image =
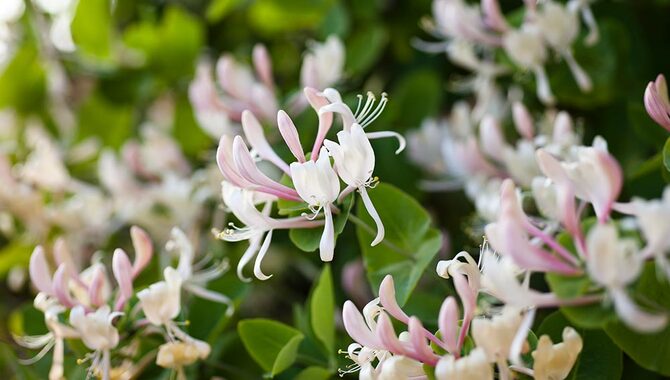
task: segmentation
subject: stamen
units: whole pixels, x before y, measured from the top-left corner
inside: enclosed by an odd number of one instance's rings
[[[321,210],[322,210],[323,206],[318,206],[318,208],[312,205],[309,205],[308,208],[313,214],[310,216],[310,215],[306,213],[303,213],[300,215],[311,221],[315,220]]]
[[[354,114],[354,117],[358,120],[364,119],[374,104],[375,102],[375,97],[373,93],[369,91],[366,95],[367,97],[366,101],[363,107],[360,111],[359,113]]]
[[[358,118],[360,126],[364,128],[370,124],[378,118],[384,110],[386,105],[388,101],[387,93],[382,93],[382,97],[376,108],[366,116],[361,114],[362,120]]]
[[[362,100],[363,98],[362,94],[357,94],[358,102],[356,110],[354,113],[354,115],[357,115],[359,112],[362,104]]]

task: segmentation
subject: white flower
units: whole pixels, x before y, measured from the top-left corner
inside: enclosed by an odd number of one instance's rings
[[[8,23],[17,21],[23,14],[25,10],[25,5],[24,0],[5,0],[0,3],[0,23]]]
[[[141,306],[148,321],[156,326],[167,325],[171,324],[173,319],[179,315],[181,304],[181,289],[182,279],[178,272],[172,267],[167,267],[164,271],[165,280],[153,284],[138,293],[137,296],[140,301]]]
[[[324,43],[313,42],[307,46],[311,49],[304,58],[301,70],[301,83],[302,87],[310,87],[322,90],[335,84],[342,76],[345,60],[345,51],[344,46],[339,38],[334,35],[330,35]]]
[[[539,12],[535,21],[548,44],[551,46],[563,56],[578,84],[583,91],[589,91],[592,86],[590,78],[576,62],[571,51],[571,47],[576,38],[579,34],[580,26],[577,15],[566,7],[551,1],[546,1]]]
[[[192,342],[184,342],[179,341],[175,342],[168,342],[160,346],[156,359],[156,364],[164,368],[177,369],[177,370],[183,367],[194,363],[200,359],[205,359],[209,354],[209,349],[201,345],[196,344]]]
[[[574,194],[579,198],[593,204],[596,215],[600,222],[605,222],[609,217],[613,203],[618,198],[623,182],[623,175],[622,170],[617,161],[608,153],[606,143],[601,137],[595,137],[592,147],[582,146],[575,148],[575,159],[560,162],[541,148],[537,152],[537,161],[543,173],[555,183],[571,186],[574,190]]]
[[[119,333],[112,323],[114,319],[123,313],[111,312],[110,306],[104,305],[95,311],[87,314],[82,306],[79,305],[73,308],[70,313],[69,322],[79,333],[84,344],[89,348],[95,351],[109,350],[115,348],[119,342]]]
[[[482,348],[478,347],[472,350],[467,356],[457,359],[450,355],[444,356],[438,363],[435,369],[435,378],[438,380],[450,380],[454,379],[465,380],[484,380],[493,379],[493,368],[485,352]]]
[[[526,24],[520,30],[513,30],[506,33],[503,38],[503,46],[506,52],[515,63],[522,68],[531,70],[534,72],[537,84],[537,94],[541,101],[550,104],[554,102],[554,98],[549,85],[549,81],[544,68],[544,64],[548,57],[548,52],[540,30],[535,26]]]
[[[579,33],[580,27],[578,20],[575,14],[571,12],[565,7],[553,1],[545,1],[542,6],[541,10],[537,15],[536,22],[540,31],[547,42],[554,48],[559,51],[568,50]]]
[[[646,240],[646,245],[642,252],[643,257],[656,257],[657,263],[667,271],[670,271],[670,264],[665,257],[666,252],[670,249],[670,187],[666,187],[662,198],[648,201],[642,199],[636,198],[630,203],[632,214],[636,216],[640,229]]]
[[[536,350],[531,354],[534,360],[533,369],[533,377],[537,380],[559,380],[567,378],[567,377],[575,363],[577,358],[583,347],[582,339],[576,331],[570,327],[565,327],[562,334],[563,338],[563,342],[557,344],[553,344],[552,340],[546,335],[541,336],[538,341]]]
[[[324,144],[335,161],[335,165],[337,173],[347,185],[357,188],[368,185],[375,166],[375,153],[362,127],[358,124],[353,124],[350,131],[341,131],[337,133],[338,140],[339,144],[325,139]]]
[[[648,313],[640,309],[627,294],[626,287],[638,278],[643,264],[643,257],[638,254],[638,247],[636,241],[631,238],[619,238],[617,229],[612,224],[596,224],[589,232],[586,238],[586,245],[587,249],[586,264],[589,275],[597,283],[606,288],[614,303],[615,310],[621,319],[629,326],[637,330],[650,332],[657,331],[664,327],[667,321],[667,315]]]
[[[490,362],[506,359],[510,354],[511,347],[517,333],[522,323],[522,314],[519,309],[512,307],[505,307],[500,315],[496,315],[489,319],[481,317],[475,318],[472,322],[471,334],[476,346],[483,349]]]
[[[309,206],[315,217],[322,208],[325,215],[325,222],[323,234],[320,243],[320,256],[323,261],[331,261],[333,257],[334,245],[334,230],[331,203],[335,202],[339,194],[340,186],[339,179],[330,164],[330,158],[327,153],[325,148],[322,148],[319,157],[316,162],[309,160],[303,163],[293,162],[290,166],[290,172],[296,190],[302,199],[309,204]]]
[[[375,165],[375,155],[369,140],[360,124],[354,123],[349,130],[343,130],[337,133],[339,144],[328,140],[324,140],[324,145],[335,161],[335,168],[339,176],[349,187],[342,192],[345,193],[354,189],[358,189],[367,210],[377,225],[377,234],[371,245],[374,246],[383,240],[384,236],[384,226],[367,193],[366,187],[370,186],[373,180],[372,175]]]
[[[290,166],[291,176],[296,190],[302,199],[315,209],[325,208],[329,204],[335,201],[339,194],[340,186],[339,179],[331,166],[329,156],[323,147],[320,154],[316,162],[309,160],[303,163],[294,162]]]

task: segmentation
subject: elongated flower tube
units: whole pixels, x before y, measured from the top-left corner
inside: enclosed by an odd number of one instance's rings
[[[362,127],[358,124],[353,124],[349,131],[344,130],[337,133],[339,144],[325,139],[324,144],[335,163],[335,169],[340,177],[349,187],[343,191],[356,189],[360,193],[366,209],[375,222],[377,227],[377,234],[371,245],[376,245],[384,239],[384,227],[382,222],[367,193],[366,188],[372,185],[373,181],[372,175],[375,164],[375,155],[371,145]]]
[[[243,279],[242,270],[255,256],[254,273],[256,277],[262,280],[270,278],[261,271],[261,263],[269,247],[272,237],[272,230],[277,229],[304,228],[315,228],[323,225],[323,221],[315,220],[306,220],[303,216],[283,219],[276,219],[269,216],[272,200],[263,200],[264,206],[262,212],[256,208],[258,196],[252,191],[243,189],[224,181],[222,185],[223,202],[230,210],[245,226],[240,228],[233,225],[216,235],[220,238],[227,241],[236,241],[249,240],[249,247],[240,260],[237,268],[238,276]]]
[[[325,222],[323,234],[320,243],[320,256],[323,261],[331,261],[333,257],[334,247],[334,229],[331,205],[338,197],[340,190],[339,178],[331,166],[330,158],[323,147],[319,159],[315,162],[310,160],[303,163],[292,163],[290,168],[295,187],[298,193],[304,201],[308,203],[315,216],[323,209],[325,216]]]
[[[644,97],[644,104],[648,114],[654,121],[666,129],[670,131],[670,100],[668,96],[668,87],[664,74],[659,74],[655,81],[649,82],[645,90]]]

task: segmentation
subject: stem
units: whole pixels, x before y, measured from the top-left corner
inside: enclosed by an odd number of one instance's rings
[[[381,241],[381,244],[386,246],[397,253],[413,261],[417,260],[410,254],[404,251],[404,250],[390,242],[387,238]],[[356,225],[362,228],[371,235],[374,236],[376,231],[362,220],[353,214],[349,214],[349,220],[353,222]]]
[[[110,376],[111,358],[110,352],[108,349],[104,349],[106,350],[103,350],[103,356],[102,361],[103,359],[102,370],[102,379],[105,380],[110,380]]]
[[[566,249],[557,242],[550,236],[545,233],[530,223],[530,222],[526,223],[526,228],[528,232],[541,240],[548,246],[556,252],[565,260],[569,263],[576,267],[579,267],[579,261]]]

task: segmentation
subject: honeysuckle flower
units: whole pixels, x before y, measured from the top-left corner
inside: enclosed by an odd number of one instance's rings
[[[429,25],[428,29],[434,33],[447,37],[466,40],[473,41],[487,45],[494,45],[499,44],[499,37],[489,33],[478,7],[468,4],[461,0],[435,0],[432,6],[435,25]]]
[[[181,229],[174,227],[171,232],[171,238],[166,244],[166,250],[174,252],[178,255],[179,259],[177,271],[181,279],[181,288],[186,291],[201,298],[227,305],[226,314],[229,317],[234,311],[234,306],[232,300],[228,297],[218,292],[213,291],[206,288],[206,283],[219,277],[228,270],[229,266],[228,262],[224,260],[219,264],[206,269],[196,271],[194,267],[195,253],[193,246],[187,236]]]
[[[503,38],[503,46],[506,52],[516,65],[522,68],[533,71],[536,81],[536,88],[537,94],[541,101],[548,104],[552,104],[555,100],[549,84],[549,80],[545,70],[544,65],[548,56],[548,52],[544,42],[541,29],[536,26],[524,24],[521,29],[508,31]]]
[[[31,152],[24,164],[19,167],[19,176],[25,181],[47,191],[60,192],[68,190],[72,185],[72,180],[66,168],[60,151],[51,138],[41,128],[33,127],[26,131],[26,138],[30,143]]]
[[[501,189],[501,212],[497,221],[486,226],[485,230],[487,238],[493,248],[502,255],[510,256],[518,266],[528,270],[556,272],[570,275],[579,273],[577,266],[577,259],[551,237],[532,224],[528,217],[524,212],[519,201],[516,188],[511,180],[504,180]],[[559,257],[557,257],[534,242],[530,240],[529,235],[534,236],[558,253]]]
[[[308,220],[301,216],[297,217],[282,219],[271,218],[269,215],[273,201],[261,198],[264,205],[262,210],[258,210],[256,206],[259,197],[255,192],[243,189],[224,181],[222,185],[223,204],[246,226],[240,228],[233,225],[229,228],[217,234],[219,238],[228,241],[234,241],[249,240],[249,246],[238,263],[237,270],[238,277],[245,279],[242,273],[243,268],[255,257],[254,274],[259,279],[264,280],[272,277],[263,273],[261,269],[261,263],[268,250],[272,237],[272,230],[277,229],[304,228],[312,228],[322,226],[324,221],[314,220]]]
[[[340,192],[340,187],[339,178],[331,166],[330,159],[325,148],[322,148],[320,156],[315,162],[310,160],[303,163],[292,163],[290,167],[291,175],[296,190],[303,200],[308,203],[315,216],[323,209],[325,216],[324,230],[320,243],[320,254],[322,261],[331,261],[333,257],[334,245],[334,228],[331,204],[337,200]]]
[[[358,95],[358,102],[355,112],[344,103],[338,91],[332,88],[327,88],[321,94],[323,98],[327,99],[327,103],[316,105],[315,110],[321,115],[332,113],[338,113],[342,118],[343,130],[349,132],[353,125],[357,124],[363,129],[367,127],[379,117],[385,108],[388,101],[386,93],[381,93],[381,98],[377,104],[376,99],[373,93],[368,92],[363,103],[363,95]],[[399,147],[396,151],[396,155],[405,149],[406,143],[405,138],[397,132],[389,131],[366,132],[367,139],[373,139],[391,137],[398,139]],[[319,132],[325,137],[326,128],[322,131],[320,127]],[[318,143],[319,139],[315,142]]]
[[[338,144],[329,140],[324,140],[324,145],[334,160],[335,169],[340,177],[348,186],[342,193],[352,192],[356,188],[360,194],[367,211],[375,222],[377,229],[377,234],[371,245],[376,245],[382,241],[384,237],[384,226],[367,192],[366,188],[372,185],[374,181],[372,175],[375,164],[375,155],[371,145],[362,127],[355,122],[351,127],[349,131],[345,130],[338,132]]]
[[[94,351],[90,358],[92,361],[91,370],[100,372],[104,380],[110,380],[111,360],[111,355],[110,350],[116,348],[119,342],[119,333],[112,323],[116,318],[122,315],[122,313],[116,312],[111,312],[109,305],[104,305],[93,312],[87,313],[82,306],[75,306],[70,313],[69,322],[79,333],[79,335],[86,346],[90,349]]]
[[[362,372],[360,379],[381,380],[421,379],[425,378],[425,374],[421,363],[404,356],[394,355],[379,363],[375,370],[374,374],[367,375]]]
[[[488,358],[484,349],[477,347],[472,350],[468,355],[458,359],[451,355],[444,356],[438,363],[435,369],[435,379],[440,380],[460,379],[467,380],[485,380],[494,378],[493,368]]]
[[[222,102],[228,109],[228,116],[233,120],[239,121],[243,110],[249,109],[265,120],[272,120],[278,109],[278,102],[274,94],[269,60],[267,53],[255,53],[253,63],[258,77],[255,77],[249,68],[240,64],[230,55],[224,55],[217,61],[216,72],[219,86],[223,91]],[[257,45],[257,49],[265,50],[261,45]]]
[[[303,59],[300,75],[302,87],[309,87],[322,90],[332,86],[341,79],[343,72],[345,60],[345,50],[342,42],[336,35],[331,35],[322,44],[315,41],[308,43],[308,50]]]
[[[641,251],[640,255],[645,258],[654,258],[658,266],[666,273],[670,274],[670,262],[666,255],[670,248],[670,226],[667,221],[670,214],[670,188],[666,187],[661,199],[646,200],[639,198],[633,198],[632,202],[615,204],[615,209],[620,212],[634,216],[639,227],[640,231],[646,240],[646,244]]]
[[[159,347],[156,363],[161,367],[173,369],[179,369],[192,364],[207,357],[206,351],[203,351],[199,346],[183,342],[167,342]]]
[[[592,204],[597,217],[601,223],[607,221],[613,204],[618,197],[623,184],[623,174],[621,168],[615,159],[608,153],[606,143],[602,138],[595,138],[592,147],[576,147],[575,160],[560,162],[550,154],[540,148],[537,152],[537,161],[544,174],[556,183],[570,186],[577,197]]]
[[[61,380],[64,376],[64,339],[74,339],[79,338],[79,333],[74,329],[60,322],[59,317],[66,309],[53,298],[45,293],[39,292],[34,300],[34,304],[35,308],[43,312],[45,320],[44,320],[49,332],[43,335],[35,336],[14,336],[14,340],[21,346],[31,349],[41,349],[39,353],[33,358],[28,360],[22,361],[22,364],[28,365],[37,362],[53,349],[52,364],[49,373],[49,380]]]
[[[76,50],[71,33],[71,24],[76,12],[77,1],[71,0],[57,0],[53,1],[45,0],[36,0],[35,2],[39,9],[50,15],[52,19],[49,31],[49,37],[52,43],[59,51],[66,52],[72,52]]]
[[[534,21],[538,26],[547,43],[562,56],[569,67],[577,83],[582,91],[590,91],[592,88],[592,83],[588,75],[579,65],[576,61],[572,53],[571,46],[579,34],[580,26],[577,15],[566,6],[557,3],[553,1],[544,1],[541,8],[535,17]]]
[[[519,309],[511,307],[505,307],[501,314],[493,316],[492,318],[477,317],[472,322],[471,334],[476,346],[483,349],[490,363],[491,362],[500,362],[505,360],[510,354],[510,348],[518,331],[521,326],[523,318],[523,314]]]
[[[118,344],[120,335],[112,323],[114,319],[122,315],[122,313],[116,312],[112,312],[108,305],[103,305],[95,311],[87,314],[82,306],[77,306],[73,308],[70,314],[69,319],[70,324],[78,331],[81,338],[87,347],[95,351],[109,350],[115,348]]]
[[[217,89],[212,74],[212,66],[207,62],[202,62],[197,65],[194,79],[189,86],[189,98],[194,110],[194,114],[201,128],[214,139],[219,139],[222,135],[232,133],[234,130],[227,114],[227,110],[225,106],[219,98]]]
[[[538,340],[537,347],[532,354],[534,360],[533,369],[533,377],[537,380],[559,380],[567,378],[567,377],[575,363],[577,358],[583,347],[583,341],[577,332],[570,327],[565,327],[562,333],[563,341],[557,344],[553,344],[552,340],[546,335],[542,335]]]
[[[586,268],[591,279],[606,289],[613,302],[615,310],[624,323],[635,330],[643,332],[651,332],[661,330],[667,323],[667,315],[661,314],[654,314],[641,310],[630,297],[625,288],[638,278],[642,269],[643,257],[639,254],[637,242],[631,238],[620,238],[616,227],[611,224],[598,224],[593,226],[586,237],[587,258],[586,263]]]
[[[179,315],[181,308],[181,291],[182,279],[178,271],[171,267],[167,267],[164,271],[164,280],[153,284],[147,288],[137,293],[137,296],[145,316],[149,322],[157,326],[167,326],[172,324],[172,320]]]
[[[649,82],[645,90],[644,97],[644,104],[648,114],[653,120],[661,126],[670,131],[670,100],[668,96],[668,87],[664,74],[659,74],[655,81]]]

